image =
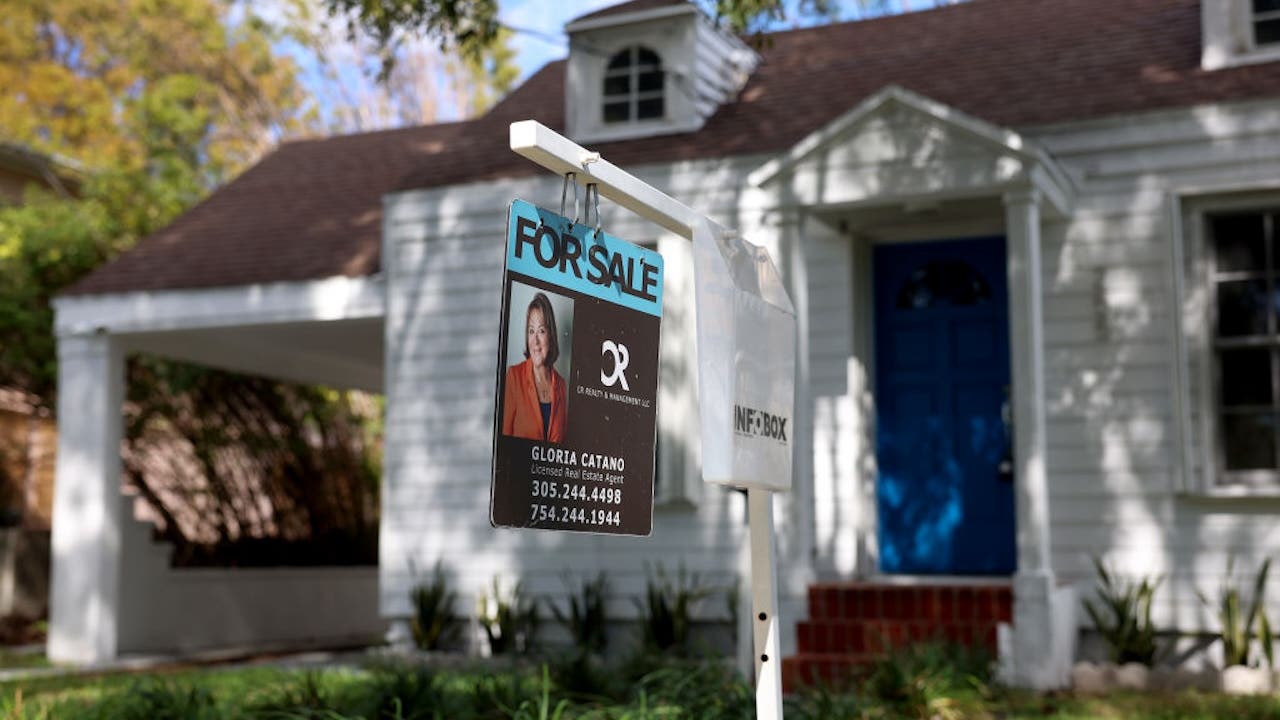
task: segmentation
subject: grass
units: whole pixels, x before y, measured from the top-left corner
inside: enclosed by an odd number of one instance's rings
[[[301,670],[265,667],[209,668],[140,674],[68,675],[0,683],[0,720],[213,720],[435,720],[746,720],[755,716],[753,691],[721,660],[652,660],[593,670],[600,682],[593,688],[569,687],[565,667],[531,665],[521,670],[491,671],[481,664],[469,669],[441,671],[387,662],[366,667]],[[849,690],[813,689],[788,697],[786,714],[789,720],[936,718],[947,720],[963,718],[1083,720],[1087,718],[1148,720],[1199,719],[1280,720],[1280,697],[1239,697],[1191,692],[1171,694],[1121,693],[1095,698],[1001,690],[991,686],[984,670],[962,657],[949,658],[946,651],[926,646],[904,653],[875,667]]]

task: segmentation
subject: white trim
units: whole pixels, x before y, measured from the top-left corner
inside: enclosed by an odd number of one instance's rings
[[[1213,338],[1209,336],[1215,304],[1212,300],[1212,279],[1206,276],[1202,262],[1208,251],[1203,222],[1207,214],[1238,209],[1265,209],[1280,206],[1280,180],[1267,183],[1237,184],[1181,188],[1170,192],[1171,256],[1174,310],[1171,314],[1174,348],[1178,354],[1172,365],[1179,391],[1175,395],[1175,424],[1179,432],[1178,440],[1184,447],[1179,491],[1195,497],[1221,499],[1244,498],[1280,498],[1280,482],[1273,486],[1218,486],[1222,451],[1217,414],[1217,393],[1212,370],[1214,362]],[[1205,292],[1205,303],[1193,316],[1188,313],[1189,292]],[[1196,365],[1200,382],[1195,394],[1185,382],[1190,378],[1192,364]],[[1203,331],[1194,343],[1187,340],[1188,322]],[[1192,409],[1199,410],[1199,424],[1192,421]],[[1195,454],[1199,453],[1200,473],[1195,472]],[[1193,261],[1194,269],[1186,264]]]
[[[689,3],[681,2],[666,7],[662,7],[633,12],[613,14],[590,19],[572,21],[563,26],[566,34],[589,30],[614,27],[615,26],[661,19],[683,15],[699,13],[697,7]]]
[[[1210,71],[1247,65],[1280,61],[1280,44],[1269,44],[1260,48],[1256,42],[1255,24],[1258,13],[1254,12],[1249,0],[1201,0],[1202,50],[1201,66],[1203,70]]]
[[[1013,154],[1028,165],[1027,179],[1035,188],[1039,189],[1053,210],[1060,215],[1068,215],[1074,203],[1075,191],[1069,176],[1047,153],[1017,133],[973,117],[951,107],[895,85],[887,85],[849,111],[805,137],[783,154],[767,162],[748,175],[748,183],[757,187],[765,187],[788,173],[810,156],[871,115],[893,104],[932,118],[1002,152]]]
[[[55,312],[55,333],[60,336],[99,333],[122,334],[277,323],[377,318],[385,317],[385,286],[381,276],[339,277],[293,283],[276,283],[217,288],[133,292],[96,295],[61,296],[53,301]]]

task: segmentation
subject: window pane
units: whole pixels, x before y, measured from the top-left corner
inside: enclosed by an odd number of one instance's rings
[[[1268,45],[1276,43],[1280,43],[1280,19],[1273,19],[1255,23],[1255,45]]]
[[[1212,231],[1215,242],[1217,272],[1247,271],[1252,270],[1259,271],[1266,268],[1263,214],[1254,214],[1217,217],[1212,220]]]
[[[1271,350],[1265,347],[1222,351],[1220,356],[1222,399],[1222,404],[1227,407],[1244,405],[1267,406],[1272,405],[1271,370]]]
[[[990,300],[991,292],[989,284],[973,267],[962,261],[933,261],[914,271],[898,292],[896,307],[903,309],[922,309],[934,306],[961,306],[983,304]]]
[[[1275,438],[1276,416],[1272,413],[1249,413],[1247,414],[1226,414],[1222,416],[1223,423],[1225,464],[1227,470],[1246,470],[1275,468]]]
[[[638,64],[645,65],[660,65],[660,57],[654,52],[646,48],[638,48]]]
[[[1267,330],[1267,318],[1268,306],[1265,280],[1247,280],[1241,281],[1221,282],[1217,284],[1218,318],[1218,337],[1229,337],[1266,334]]]
[[[662,90],[663,86],[663,73],[659,71],[641,73],[638,78],[639,92]]]
[[[1253,10],[1255,14],[1276,11],[1280,11],[1280,0],[1253,0]]]
[[[619,102],[606,103],[604,106],[604,121],[607,123],[624,122],[629,119],[629,103],[625,101]]]
[[[644,119],[661,118],[664,113],[664,105],[663,98],[659,97],[654,99],[648,99],[639,101],[637,114],[639,119]]]
[[[604,83],[604,95],[623,95],[628,94],[631,90],[630,74],[623,74],[615,76],[606,76]]]
[[[631,63],[631,50],[627,49],[615,54],[610,60],[608,66],[610,70],[630,67]]]

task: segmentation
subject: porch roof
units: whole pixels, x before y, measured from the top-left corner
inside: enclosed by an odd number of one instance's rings
[[[1280,97],[1280,61],[1207,72],[1200,70],[1200,2],[1196,0],[1060,0],[975,0],[935,10],[773,34],[762,52],[763,62],[735,102],[724,105],[699,132],[603,144],[597,148],[617,164],[627,166],[740,155],[784,152],[891,83],[1000,127],[1015,128],[1211,103]],[[540,169],[508,150],[507,127],[513,121],[533,118],[557,130],[564,127],[564,62],[549,63],[486,115],[473,121],[287,143],[185,215],[69,289],[69,295],[226,286],[373,274],[380,268],[381,197],[390,192],[533,175]]]

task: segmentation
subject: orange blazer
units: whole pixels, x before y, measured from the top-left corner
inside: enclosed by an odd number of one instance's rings
[[[567,421],[566,412],[566,382],[554,368],[550,369],[552,394],[549,430],[545,432],[535,384],[533,361],[527,360],[508,368],[505,381],[502,431],[504,435],[559,443],[564,439]]]

